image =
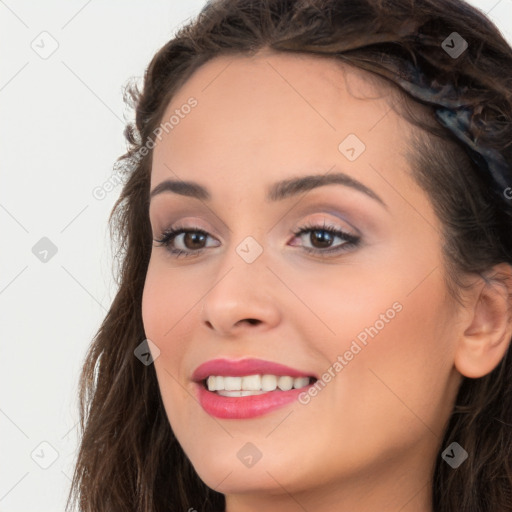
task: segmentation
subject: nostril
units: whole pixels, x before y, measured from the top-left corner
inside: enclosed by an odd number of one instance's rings
[[[236,325],[243,324],[241,323],[246,322],[252,325],[256,325],[260,323],[261,323],[261,321],[257,319],[249,318],[245,319],[244,319],[237,322]]]

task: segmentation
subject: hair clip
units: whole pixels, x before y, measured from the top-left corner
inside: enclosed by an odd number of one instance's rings
[[[469,135],[470,119],[471,121],[470,109],[466,108],[452,110],[442,107],[435,110],[436,116],[440,123],[448,129],[462,142],[467,146],[469,155],[479,168],[482,168],[488,172],[493,179],[496,191],[502,197],[506,189],[512,185],[512,181],[510,173],[510,168],[500,152],[494,149],[485,147],[476,143]]]
[[[512,171],[510,166],[499,151],[479,144],[471,136],[471,119],[474,111],[468,100],[464,100],[464,93],[468,90],[467,86],[457,89],[451,84],[440,85],[435,81],[429,81],[411,62],[405,62],[402,69],[395,78],[396,82],[407,92],[416,98],[435,107],[435,113],[437,120],[464,144],[470,157],[478,167],[486,172],[492,177],[495,190],[503,200],[505,190],[512,186]]]

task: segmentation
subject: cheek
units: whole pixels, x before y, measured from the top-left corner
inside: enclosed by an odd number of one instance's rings
[[[193,299],[188,300],[184,295],[188,292],[176,283],[173,273],[163,271],[150,262],[146,278],[142,299],[142,318],[146,337],[154,343],[159,349],[159,356],[154,360],[154,364],[164,402],[170,399],[173,401],[181,395],[179,386],[175,386],[176,381],[183,380],[180,363],[186,350],[186,344],[178,341],[183,338],[189,316],[194,314],[188,302],[194,303]],[[179,289],[184,290],[177,294]]]
[[[353,319],[350,323],[350,337],[343,341],[344,352],[332,350],[331,360],[335,360],[337,354],[344,355],[347,349],[351,358],[336,378],[335,390],[331,396],[333,409],[336,404],[344,404],[343,410],[338,406],[340,421],[348,436],[352,429],[359,429],[363,436],[363,431],[377,443],[390,443],[394,439],[398,443],[413,442],[422,434],[428,433],[428,429],[440,434],[445,415],[450,407],[450,399],[446,393],[453,365],[454,334],[450,328],[449,315],[441,276],[437,274],[415,292],[408,294],[404,290],[388,291],[386,300],[374,300],[365,304],[363,313],[358,314],[354,305],[351,312],[346,310],[347,317]],[[396,301],[402,306],[401,310],[392,315],[386,315],[386,310]],[[350,344],[354,340],[357,345],[352,345],[355,355],[350,353]],[[382,312],[388,321],[380,320]],[[349,410],[351,414],[347,416],[344,412]],[[379,425],[379,430],[375,431],[375,425]],[[357,301],[361,307],[364,302]],[[375,308],[380,302],[381,308]]]
[[[186,324],[186,314],[190,307],[184,299],[183,293],[176,293],[180,288],[176,286],[176,281],[170,272],[161,271],[154,262],[150,262],[146,278],[142,299],[142,317],[146,337],[154,343],[159,349],[159,355],[154,361],[154,367],[168,420],[171,425],[175,425],[178,419],[175,414],[178,410],[183,417],[179,419],[186,423],[190,420],[184,415],[188,412],[185,403],[188,395],[179,383],[185,378],[180,372],[180,362],[183,358],[183,354],[186,348],[186,344],[178,342],[183,333],[183,329]]]
[[[188,319],[186,315],[193,315],[193,309],[202,295],[200,290],[190,282],[190,276],[184,272],[174,269],[152,257],[147,272],[142,299],[142,315],[145,332],[148,338],[162,341],[159,347],[162,352],[175,349],[178,344],[169,342],[178,336],[183,331]]]
[[[164,334],[169,328],[169,317],[165,314],[164,310],[173,306],[168,302],[173,300],[165,291],[167,288],[165,275],[160,275],[155,271],[154,266],[150,263],[146,277],[142,299],[142,316],[145,332],[147,337],[152,340],[161,340]],[[158,344],[160,349],[165,348]]]
[[[330,279],[310,287],[307,296],[312,307],[316,305],[321,317],[335,334],[310,337],[314,348],[326,362],[322,372],[330,371],[336,375],[312,402],[321,403],[337,414],[336,426],[347,426],[346,434],[367,424],[367,420],[413,423],[422,430],[426,429],[411,410],[427,421],[436,423],[444,406],[447,383],[453,367],[454,336],[449,302],[441,272],[437,270],[430,274],[433,265],[430,260],[419,265],[414,257],[404,261],[393,256],[389,265],[366,267],[344,275],[343,279],[336,279],[334,275]],[[322,300],[326,307],[319,309]]]

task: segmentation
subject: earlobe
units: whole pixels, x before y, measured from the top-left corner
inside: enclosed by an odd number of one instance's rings
[[[471,378],[480,378],[492,372],[498,365],[505,355],[512,339],[512,267],[504,263],[495,266],[491,277],[486,282],[482,277],[479,284],[473,288],[472,293],[474,298],[468,306],[471,310],[469,317],[469,324],[461,335],[456,348],[454,364],[457,370],[464,376]]]

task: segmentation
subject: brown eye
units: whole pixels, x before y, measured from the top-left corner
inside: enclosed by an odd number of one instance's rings
[[[207,237],[203,233],[191,232],[185,232],[182,240],[184,245],[188,249],[198,249],[202,248],[201,245]]]
[[[204,244],[209,234],[203,230],[194,228],[189,228],[177,227],[164,232],[161,238],[154,241],[159,243],[159,246],[163,246],[167,248],[170,253],[177,257],[182,256],[190,256],[200,254],[207,248]]]
[[[312,245],[312,247],[303,247],[306,252],[320,255],[328,253],[340,253],[358,245],[360,241],[360,237],[347,233],[334,227],[309,225],[304,226],[293,234],[297,237],[302,237]],[[332,246],[336,238],[339,238],[342,242],[333,247]],[[309,237],[302,236],[309,233]]]
[[[332,233],[326,230],[316,230],[311,232],[310,236],[310,240],[314,247],[322,249],[323,248],[328,248],[332,244],[334,237]]]

